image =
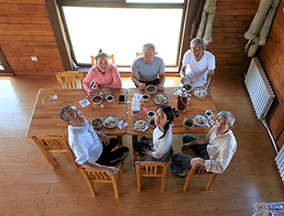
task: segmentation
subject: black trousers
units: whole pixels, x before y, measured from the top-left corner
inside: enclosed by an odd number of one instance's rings
[[[113,150],[117,145],[118,143],[116,138],[112,138],[110,139],[110,143],[109,145],[105,145],[103,142],[103,151],[101,155],[97,161],[95,162],[101,165],[112,166],[114,166],[125,159],[129,154],[129,148],[125,146]]]
[[[159,84],[160,84],[160,79],[159,78],[155,78],[157,79],[147,82],[139,80],[139,82],[147,84],[146,85],[146,86],[151,85],[155,85],[155,86]],[[134,85],[137,87],[138,87],[136,84]]]

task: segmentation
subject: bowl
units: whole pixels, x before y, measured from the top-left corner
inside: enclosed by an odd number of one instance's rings
[[[97,105],[100,105],[103,100],[103,97],[101,95],[97,94],[92,97],[92,102]]]
[[[154,121],[154,117],[151,117],[149,121],[149,126],[153,128],[155,128],[156,127]]]
[[[144,94],[142,97],[143,102],[144,101],[148,101],[150,97],[148,94]]]
[[[149,94],[153,94],[157,91],[157,87],[154,85],[148,85],[146,88],[147,93]]]
[[[91,123],[94,128],[97,129],[101,128],[103,124],[103,119],[99,117],[97,117],[93,119]]]
[[[198,98],[205,98],[207,94],[207,90],[206,92],[205,88],[201,87],[195,87],[193,90],[193,94]]]
[[[184,88],[188,91],[186,92],[190,92],[192,90],[193,86],[189,84],[184,84],[183,87]]]
[[[189,129],[193,127],[195,124],[193,120],[194,119],[189,118],[185,118],[183,122],[184,127]]]
[[[154,117],[155,113],[154,111],[148,111],[147,116],[148,114],[149,119],[150,118]]]
[[[113,95],[108,95],[106,98],[106,99],[108,102],[112,102],[114,99]]]

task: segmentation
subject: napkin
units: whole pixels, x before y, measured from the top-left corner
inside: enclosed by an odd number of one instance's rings
[[[79,102],[82,107],[83,108],[89,105],[90,103],[87,99],[86,97],[85,99],[84,99],[80,101]]]
[[[122,131],[128,124],[125,120],[123,120],[119,121],[119,123],[117,125]]]
[[[208,117],[208,121],[207,125],[208,127],[212,127],[215,122],[215,121],[209,118]]]

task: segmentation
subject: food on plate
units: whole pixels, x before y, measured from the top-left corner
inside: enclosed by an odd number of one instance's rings
[[[139,131],[141,131],[145,129],[147,125],[146,121],[144,120],[137,120],[134,124],[135,129]]]
[[[196,89],[194,92],[195,95],[199,97],[204,97],[205,95],[205,91],[202,89]]]
[[[108,126],[114,126],[116,122],[116,118],[112,116],[110,116],[106,118],[105,121],[105,125]]]
[[[97,95],[92,98],[92,99],[94,103],[98,103],[102,101],[102,97],[99,95]]]
[[[164,95],[160,94],[159,94],[155,96],[156,103],[157,102],[161,104],[165,103],[166,99],[166,97]]]
[[[112,94],[112,90],[108,88],[104,88],[100,90],[99,93],[102,97],[106,98],[107,96]]]
[[[207,121],[206,117],[202,115],[198,115],[194,117],[194,121],[197,125],[198,124],[202,125],[206,123]]]
[[[192,127],[193,126],[193,122],[188,120],[189,121],[185,121],[184,124],[186,127]]]
[[[146,88],[147,92],[150,94],[154,94],[155,93],[157,89],[156,86],[152,85],[148,85]]]
[[[102,123],[102,119],[100,118],[96,118],[92,121],[92,125],[95,126],[100,126]]]

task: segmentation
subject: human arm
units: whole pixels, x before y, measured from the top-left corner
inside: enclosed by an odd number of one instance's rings
[[[96,85],[95,76],[95,67],[96,66],[92,67],[89,71],[87,75],[83,81],[82,85],[85,90],[88,94],[89,95],[93,92],[92,87],[91,89],[90,85],[93,80],[95,85]]]
[[[180,74],[181,80],[180,81],[183,85],[185,81],[185,74],[186,66],[183,66],[181,69]]]
[[[190,165],[193,167],[198,167],[196,166],[204,165],[205,160],[203,158],[197,157],[192,159],[191,160]]]
[[[214,75],[215,69],[211,70],[209,70],[208,76],[208,80],[206,88],[207,94],[207,95],[211,95],[211,87],[214,81]]]
[[[132,81],[142,90],[143,89],[145,89],[146,85],[145,83],[142,83],[138,80],[137,75],[139,73],[137,73],[133,71],[132,70],[131,77]]]
[[[164,91],[165,76],[166,78],[165,71],[160,71],[159,74],[160,84],[157,85],[158,90],[162,91],[163,89]]]
[[[100,131],[101,132],[96,132],[98,136],[102,139],[102,141],[105,145],[109,145],[110,141],[109,142],[110,139],[109,138],[104,132]]]
[[[92,170],[101,172],[105,172],[110,176],[112,176],[118,173],[119,169],[115,167],[110,166],[106,166],[91,162],[87,161],[86,163],[82,164],[82,165],[84,168]]]
[[[183,144],[181,151],[182,150],[187,149],[194,145],[197,145],[198,144],[196,140],[193,141],[188,143]]]

